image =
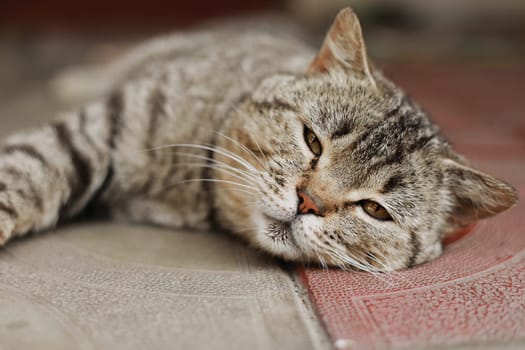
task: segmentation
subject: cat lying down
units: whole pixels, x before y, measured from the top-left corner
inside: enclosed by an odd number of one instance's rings
[[[231,29],[188,33],[159,38],[140,46],[106,69],[107,74],[93,78],[112,88],[105,96],[40,128],[16,134],[6,140],[0,160],[0,244],[31,231],[41,231],[82,212],[88,206],[106,208],[113,218],[177,227],[224,228],[263,250],[281,258],[370,271],[389,271],[417,265],[440,256],[443,240],[453,232],[511,207],[517,200],[517,192],[504,182],[470,167],[464,158],[455,152],[417,104],[370,63],[357,16],[347,7],[338,14],[319,52],[291,37]]]

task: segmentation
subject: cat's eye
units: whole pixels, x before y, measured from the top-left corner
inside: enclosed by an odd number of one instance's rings
[[[322,152],[322,147],[320,142],[318,138],[312,130],[305,126],[304,129],[304,137],[307,144],[312,153],[316,156],[314,157],[320,157],[320,156]]]
[[[374,218],[378,220],[386,221],[388,220],[392,220],[392,218],[385,208],[373,201],[369,200],[365,200],[361,202],[361,205],[364,211],[369,215]]]

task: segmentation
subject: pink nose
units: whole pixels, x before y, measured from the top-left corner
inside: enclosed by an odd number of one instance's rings
[[[304,192],[302,191],[298,191],[299,200],[298,213],[301,214],[312,214],[319,215],[320,211],[313,199]]]

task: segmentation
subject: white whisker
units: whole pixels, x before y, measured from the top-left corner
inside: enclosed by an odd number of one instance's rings
[[[252,140],[256,145],[260,153],[264,156],[267,163],[269,163],[269,161],[268,157],[262,150],[262,149],[259,144],[255,138],[252,138]],[[233,106],[233,109],[239,113],[245,114],[239,107],[235,106]]]
[[[222,171],[239,180],[243,181],[247,184],[251,184],[252,183],[247,180],[251,180],[242,175],[240,175],[226,168],[221,167],[220,165],[204,163],[190,163],[180,162],[182,163],[177,163],[178,166],[186,166],[193,167],[208,168]]]
[[[227,184],[238,186],[249,189],[257,191],[259,190],[255,187],[243,184],[238,183],[233,181],[216,179],[206,178],[201,178],[199,179],[190,179],[181,181],[174,183],[174,185],[183,184],[183,183],[200,182],[211,182]]]
[[[213,147],[208,145],[188,144],[170,144],[168,145],[160,146],[144,150],[147,151],[152,151],[173,148],[192,148],[205,150],[217,153],[222,155],[232,160],[245,167],[246,169],[256,173],[258,171],[253,166],[244,159],[233,153],[219,147]]]
[[[172,153],[174,154],[187,157],[204,160],[208,161],[214,164],[220,165],[222,167],[230,170],[241,175],[243,175],[254,180],[258,179],[257,178],[256,174],[231,166],[230,165],[225,163],[209,157],[196,154],[177,151],[173,152]]]
[[[217,131],[212,131],[216,134],[230,141],[240,148],[255,159],[262,167],[265,170],[267,170],[265,165],[255,153],[249,149],[244,145],[230,137],[221,133]]]
[[[231,186],[228,190],[229,191],[230,191],[247,194],[251,196],[254,196],[254,191],[250,191],[242,188],[232,187]],[[213,189],[217,192],[223,190],[221,191],[225,191],[227,189],[223,188],[217,187]]]
[[[256,139],[253,139],[253,140],[257,147],[259,151],[265,158],[267,163],[269,163],[269,161],[268,157],[264,152],[260,146]]]

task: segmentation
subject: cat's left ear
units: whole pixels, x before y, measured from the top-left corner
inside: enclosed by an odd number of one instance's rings
[[[371,66],[368,59],[366,47],[363,37],[360,23],[356,15],[352,9],[348,7],[339,12],[326,36],[323,44],[318,54],[311,63],[308,69],[308,74],[315,74],[324,73],[334,69],[341,69],[347,73],[359,75],[368,79],[375,85],[375,81],[371,73]]]
[[[511,207],[517,202],[518,198],[517,192],[514,188],[502,181],[494,177],[456,161],[447,158],[442,161],[444,169],[444,176],[445,182],[452,196],[453,208],[450,220],[457,227],[466,226],[480,219],[483,219],[499,213]]]

